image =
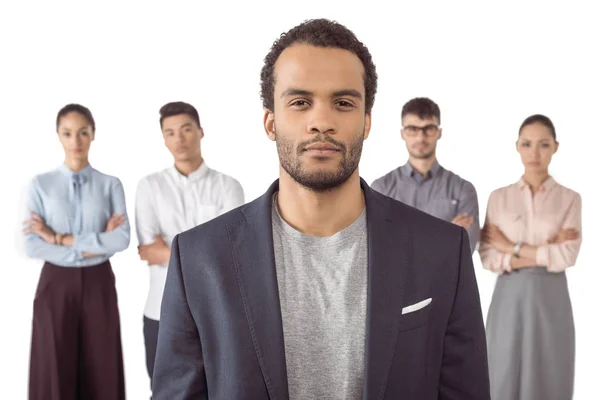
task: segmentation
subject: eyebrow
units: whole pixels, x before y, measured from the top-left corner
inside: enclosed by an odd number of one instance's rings
[[[193,124],[189,122],[187,123],[186,123],[180,126],[179,129],[186,127],[191,127],[192,125]],[[164,129],[164,132],[172,131],[175,129],[171,128],[168,128]]]
[[[89,130],[90,128],[88,125],[77,130],[76,131],[80,132],[84,130]],[[68,127],[62,127],[62,131],[65,132],[70,132],[72,129]]]
[[[415,128],[424,128],[433,126],[435,127],[439,127],[439,124],[436,124],[435,122],[431,122],[423,125],[411,124],[401,125],[406,128],[410,127]]]
[[[305,96],[310,97],[314,96],[314,92],[309,91],[301,89],[292,88],[287,90],[282,93],[281,98],[284,98],[290,96]],[[359,91],[352,89],[344,89],[342,90],[336,91],[332,93],[332,97],[339,97],[346,96],[353,97],[361,101],[363,97]]]
[[[553,139],[545,138],[537,140],[530,139],[526,138],[522,138],[522,141],[533,142],[540,142],[538,143],[551,142],[552,140]]]

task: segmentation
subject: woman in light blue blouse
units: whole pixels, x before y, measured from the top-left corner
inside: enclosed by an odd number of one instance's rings
[[[29,385],[29,398],[49,400],[99,399],[116,400],[125,398],[120,326],[114,276],[109,260],[112,255],[127,248],[130,241],[130,230],[123,187],[118,178],[101,173],[90,166],[88,159],[89,148],[95,137],[95,123],[91,113],[87,108],[77,104],[69,104],[59,111],[56,122],[58,137],[65,153],[64,163],[54,170],[37,176],[31,181],[27,201],[28,214],[25,223],[25,248],[28,256],[44,261],[34,302]]]

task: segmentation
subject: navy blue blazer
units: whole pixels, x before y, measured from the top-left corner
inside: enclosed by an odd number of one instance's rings
[[[157,350],[153,379],[153,400],[209,399],[214,400],[288,400],[288,392],[283,333],[274,256],[271,219],[272,197],[279,187],[276,180],[264,195],[249,203],[174,237],[162,306]],[[490,395],[485,333],[479,294],[466,230],[425,213],[374,191],[361,179],[367,208],[368,250],[368,272],[364,399],[467,400],[488,400]],[[402,314],[404,308],[429,298],[433,299],[428,305],[416,311]]]

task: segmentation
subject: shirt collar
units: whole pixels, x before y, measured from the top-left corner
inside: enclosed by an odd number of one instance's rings
[[[404,176],[410,177],[414,177],[416,175],[414,174],[419,174],[413,167],[410,163],[411,162],[407,162],[404,166],[401,167],[401,172],[402,172]],[[436,159],[430,170],[429,170],[427,174],[423,179],[427,179],[433,177],[438,173],[441,168],[440,164],[439,163]]]
[[[90,178],[91,174],[93,170],[92,166],[89,164],[81,170],[77,172],[75,172],[68,167],[65,163],[60,165],[59,169],[65,176],[71,180],[79,179],[81,184],[87,182]]]
[[[547,191],[553,187],[556,183],[555,179],[554,178],[550,176],[543,182],[538,190],[541,192],[543,192]],[[529,187],[529,186],[526,182],[523,175],[517,183],[518,187],[522,190]]]
[[[202,161],[201,165],[195,170],[190,173],[186,176],[180,173],[174,165],[170,169],[172,175],[181,182],[186,183],[190,183],[195,182],[205,177],[209,170],[208,166],[207,166],[205,161]]]

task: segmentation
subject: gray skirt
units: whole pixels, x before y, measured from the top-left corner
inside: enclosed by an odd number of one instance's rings
[[[549,273],[545,268],[538,267],[519,270],[498,277],[488,313],[486,327],[492,400],[572,400],[573,392],[575,353],[575,335],[570,297],[565,273]]]

